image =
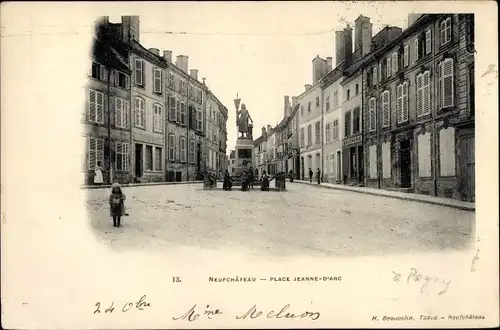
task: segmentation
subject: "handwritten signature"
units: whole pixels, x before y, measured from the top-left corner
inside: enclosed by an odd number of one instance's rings
[[[143,310],[147,307],[151,307],[150,303],[146,301],[146,295],[143,295],[138,301],[134,302],[127,302],[122,305],[121,312],[127,312],[133,309],[134,310]],[[114,301],[112,301],[110,306],[104,309],[105,314],[109,313],[113,313],[115,310]],[[95,305],[95,309],[93,314],[100,314],[101,312],[101,303],[97,301]],[[118,311],[120,310],[119,308]]]
[[[438,285],[441,290],[438,293],[438,295],[442,295],[446,293],[452,280],[449,280],[435,276],[430,276],[424,275],[418,272],[416,268],[411,268],[406,278],[406,284],[417,283],[422,283],[420,289],[420,293],[428,293],[429,286],[432,284]],[[393,282],[401,282],[402,273],[393,272]]]
[[[198,307],[195,303],[188,311],[181,315],[177,317],[172,317],[173,320],[186,320],[192,322],[197,320],[201,317],[205,317],[211,319],[215,316],[221,315],[224,313],[219,309],[212,308],[210,305],[207,305],[204,311],[198,312]],[[286,311],[290,308],[290,304],[286,304],[277,314],[274,310],[267,311],[266,318],[271,319],[284,319],[282,318],[291,319],[299,319],[309,318],[312,320],[317,320],[320,316],[320,312],[315,312],[305,311],[299,314],[291,313]],[[256,304],[249,309],[249,310],[244,313],[240,315],[235,317],[238,320],[251,319],[255,319],[263,316],[264,314],[263,310],[258,310]]]

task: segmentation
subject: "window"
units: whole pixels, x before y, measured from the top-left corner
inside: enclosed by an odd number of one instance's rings
[[[162,164],[162,148],[160,147],[155,147],[155,165],[154,170],[157,171],[161,171],[163,167]]]
[[[169,119],[170,121],[175,122],[177,121],[176,114],[176,99],[173,97],[169,97],[169,104],[170,108],[169,115]]]
[[[474,14],[467,14],[466,17],[466,26],[467,46],[467,50],[470,52],[474,52],[475,33]]]
[[[430,114],[430,71],[425,71],[427,72],[417,75],[417,118]]]
[[[347,101],[350,100],[350,89],[347,89],[346,94],[346,99]]]
[[[325,106],[327,112],[328,111],[330,110],[330,96],[327,96],[326,99],[325,104],[326,102]]]
[[[94,62],[92,62],[91,72],[91,76],[92,78],[104,80],[102,79],[101,78],[101,65]]]
[[[135,59],[135,72],[134,70],[135,78],[135,84],[139,86],[145,86],[143,85],[144,69],[144,63],[143,61],[139,59]]]
[[[168,75],[168,86],[170,89],[174,89],[175,82],[173,73],[169,72]]]
[[[315,125],[315,143],[320,143],[320,123],[318,120]]]
[[[371,98],[369,101],[369,130],[371,131],[375,131],[377,126],[376,125],[376,100],[375,98]]]
[[[180,161],[182,162],[186,162],[186,139],[185,137],[181,137],[180,140]]]
[[[103,93],[93,90],[88,90],[88,121],[103,124],[104,120],[103,116],[104,114],[104,97]]]
[[[184,102],[181,102],[180,105],[180,121],[181,125],[186,125],[186,107]]]
[[[409,47],[408,45],[404,45],[404,65],[406,68],[409,64]]]
[[[178,100],[176,100],[176,122],[179,123],[180,123],[181,118],[180,114],[181,108],[181,102]]]
[[[304,115],[304,106],[302,105],[301,104],[300,113],[301,116]]]
[[[307,128],[307,144],[310,145],[312,144],[312,126],[309,124]]]
[[[318,108],[320,105],[320,101],[319,97],[316,97],[316,107]]]
[[[441,22],[440,27],[441,45],[444,45],[451,41],[451,18],[449,17],[447,18]]]
[[[97,164],[97,162],[101,162],[102,165],[104,158],[104,140],[100,138],[89,137],[88,140],[88,167],[90,170],[94,170],[94,169]]]
[[[454,79],[453,74],[454,70],[453,63],[453,58],[446,58],[440,65],[440,88],[441,104],[441,108],[449,107],[454,105],[454,97],[453,99],[454,91]]]
[[[382,69],[382,65],[383,64],[379,63],[379,68],[378,72],[379,72],[378,78],[378,82],[381,82],[382,80],[382,73],[383,73]]]
[[[431,34],[431,30],[427,30],[425,33],[425,54],[427,54],[431,53],[432,49],[432,43]]]
[[[369,165],[370,163],[369,170],[369,174],[371,179],[373,179],[377,178],[378,173],[377,168],[377,145],[371,145],[369,148]]]
[[[391,71],[392,73],[391,66],[391,59],[389,56],[386,61],[386,76],[387,78],[391,76]]]
[[[409,83],[405,82],[397,86],[397,121],[398,123],[402,123],[408,121],[408,84]]]
[[[378,71],[377,73],[377,67],[375,67],[377,66],[373,67],[372,72],[372,77],[373,75],[372,80],[373,86],[375,86],[376,85],[378,80],[377,75]]]
[[[156,132],[163,132],[162,110],[162,109],[161,105],[157,104],[154,104],[153,107],[153,131]]]
[[[390,125],[390,92],[385,90],[382,94],[381,102],[382,110],[382,127],[389,127]]]
[[[195,140],[190,140],[189,157],[189,162],[193,164],[195,163],[195,153],[196,147]]]
[[[351,123],[351,112],[349,111],[345,113],[345,117],[344,124],[345,126],[344,137],[347,137],[351,135],[350,131]]]
[[[121,128],[127,128],[128,126],[128,120],[129,108],[130,106],[129,101],[127,101],[117,97],[115,97],[115,126]]]
[[[353,110],[353,134],[356,134],[360,132],[360,108],[358,107]]]
[[[338,91],[336,91],[338,90],[334,91],[334,105],[336,109],[339,105]]]
[[[169,161],[173,162],[175,159],[175,135],[173,134],[169,134],[168,139],[168,157]]]
[[[431,177],[431,156],[430,137],[430,133],[424,133],[419,135],[417,139],[418,157],[418,163],[419,177]]]
[[[328,122],[325,126],[325,139],[326,143],[332,142],[331,141],[331,124],[329,123]]]
[[[157,68],[154,68],[153,71],[153,81],[154,93],[162,94],[162,73],[161,69]]]
[[[416,62],[418,60],[419,56],[419,41],[418,36],[414,41],[414,62]]]
[[[382,178],[387,179],[387,178],[391,178],[391,166],[392,168],[391,159],[391,151],[390,142],[386,142],[382,144]]]
[[[114,83],[115,85],[125,89],[127,89],[129,84],[129,77],[125,74],[121,72],[117,71],[113,71],[113,77]]]
[[[308,102],[308,113],[311,112],[311,102]]]
[[[356,84],[355,87],[355,95],[358,95],[359,93],[359,84]]]
[[[333,121],[333,140],[335,141],[339,139],[339,123],[338,119],[337,119]]]
[[[395,73],[398,71],[398,53],[396,52],[392,54],[392,72]]]
[[[152,171],[153,169],[153,147],[149,145],[147,145],[146,148],[146,153],[145,170],[148,171]]]
[[[135,98],[135,126],[143,128],[145,127],[145,103],[143,99],[139,98]]]
[[[305,141],[304,132],[304,128],[302,128],[304,127],[300,128],[300,145],[302,148],[305,147]]]
[[[129,159],[129,143],[117,142],[115,143],[116,159],[116,170],[119,171],[128,171]]]

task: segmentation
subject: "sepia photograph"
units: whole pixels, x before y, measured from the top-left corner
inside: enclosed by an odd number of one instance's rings
[[[498,87],[497,18],[494,2],[361,1],[175,2],[134,3],[2,3],[2,327],[19,329],[276,328],[445,328],[498,326]]]

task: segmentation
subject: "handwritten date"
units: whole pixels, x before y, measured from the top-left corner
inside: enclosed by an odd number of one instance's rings
[[[143,295],[138,301],[132,302],[128,302],[124,303],[121,307],[119,304],[117,312],[118,311],[125,312],[127,312],[131,310],[141,310],[141,311],[148,307],[151,307],[149,302],[146,299],[146,295]],[[112,301],[108,308],[103,309],[103,313],[107,314],[109,313],[113,313],[115,310],[114,301]],[[92,314],[100,314],[101,312],[101,303],[96,301],[94,313]]]

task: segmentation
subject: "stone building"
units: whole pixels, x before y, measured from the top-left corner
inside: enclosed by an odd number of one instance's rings
[[[292,97],[292,102],[290,107],[285,106],[285,116],[284,127],[285,125],[284,134],[284,143],[285,147],[284,152],[284,170],[287,174],[291,170],[295,178],[299,179],[300,171],[300,158],[299,135],[299,125],[298,127],[299,119],[299,106],[297,97]]]
[[[227,126],[228,110],[211,91],[207,87],[205,101],[206,99],[206,111],[205,115],[206,121],[206,141],[207,145],[206,162],[207,171],[221,178],[225,170],[224,159],[226,154],[227,136]]]
[[[86,102],[82,118],[83,131],[85,143],[85,156],[83,172],[85,184],[93,184],[95,166],[100,162],[103,170],[104,183],[118,182],[127,183],[132,180],[131,171],[131,150],[130,71],[127,53],[117,40],[113,45],[108,41],[109,36],[106,29],[108,21],[105,16],[96,21],[95,36],[90,54],[89,69],[86,90]]]
[[[428,14],[420,16],[405,30],[387,44],[374,51],[363,64],[364,98],[364,155],[366,171],[365,184],[371,187],[398,189],[437,196],[474,201],[474,97],[473,16],[458,14]]]

